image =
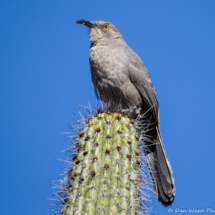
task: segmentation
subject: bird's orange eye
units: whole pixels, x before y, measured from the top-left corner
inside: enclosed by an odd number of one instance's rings
[[[107,25],[105,25],[104,28],[106,30],[110,27]]]

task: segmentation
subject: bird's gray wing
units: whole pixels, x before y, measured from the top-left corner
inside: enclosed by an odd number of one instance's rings
[[[154,184],[154,190],[157,194],[159,198],[164,205],[169,205],[173,202],[176,191],[175,186],[172,169],[166,153],[160,131],[159,113],[157,95],[154,87],[152,83],[147,70],[144,64],[138,56],[131,50],[129,57],[129,64],[128,68],[129,76],[131,81],[135,86],[138,90],[146,104],[147,104],[149,109],[151,108],[151,111],[157,123],[156,127],[156,131],[157,135],[153,138],[156,142],[156,146],[155,151],[151,151],[150,153],[146,155]]]
[[[138,90],[143,99],[148,106],[150,108],[151,108],[152,113],[156,121],[159,121],[158,106],[158,101],[155,89],[150,78],[147,70],[144,64],[135,52],[130,54],[128,70],[130,79],[131,81],[135,86]]]

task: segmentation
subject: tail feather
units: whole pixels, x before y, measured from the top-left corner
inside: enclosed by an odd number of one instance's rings
[[[158,137],[159,141],[157,141],[156,147],[152,147],[155,149],[146,155],[146,156],[153,184],[153,189],[155,193],[156,196],[159,200],[164,206],[168,206],[172,204],[174,200],[174,197],[176,193],[176,190],[173,175],[172,169],[170,165],[170,163],[167,157],[160,133],[159,131]]]

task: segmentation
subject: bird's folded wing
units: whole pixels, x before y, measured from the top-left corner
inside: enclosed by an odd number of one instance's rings
[[[138,56],[135,57],[138,57],[136,60],[134,58],[129,60],[129,64],[128,71],[131,82],[133,83],[138,90],[143,99],[151,110],[156,121],[159,121],[158,110],[158,102],[156,92],[148,73],[148,72],[143,62],[140,60]]]

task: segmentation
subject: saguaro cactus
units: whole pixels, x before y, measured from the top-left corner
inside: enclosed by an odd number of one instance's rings
[[[146,193],[141,190],[147,187],[146,175],[142,172],[144,164],[141,147],[139,141],[139,135],[134,126],[135,121],[119,113],[100,113],[85,122],[83,130],[79,131],[75,146],[75,157],[73,157],[73,164],[67,173],[66,184],[61,185],[62,191],[60,195],[63,201],[63,206],[59,214],[68,215],[94,215],[98,214],[105,215],[127,215],[144,214],[147,209],[145,205]]]

